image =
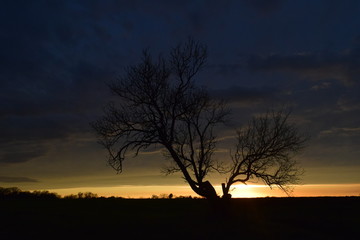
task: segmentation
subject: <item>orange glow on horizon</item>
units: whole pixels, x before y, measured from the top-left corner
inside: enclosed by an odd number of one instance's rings
[[[199,197],[187,185],[181,186],[126,186],[104,187],[92,187],[74,188],[52,189],[47,189],[51,192],[55,192],[63,196],[72,194],[76,194],[79,192],[91,192],[96,194],[99,196],[109,197],[111,196],[129,198],[150,198],[154,195],[160,196],[168,196],[171,192],[175,197],[180,196],[186,196]],[[360,184],[307,184],[303,185],[296,185],[294,191],[291,196],[298,197],[332,196],[360,196]],[[286,197],[287,195],[279,189],[275,187],[271,190],[268,186],[262,185],[234,185],[231,192],[230,192],[234,198],[245,198],[268,197]],[[221,194],[221,186],[215,186],[217,193]]]

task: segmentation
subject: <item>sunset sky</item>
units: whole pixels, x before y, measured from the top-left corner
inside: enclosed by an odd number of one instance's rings
[[[142,50],[148,47],[154,56],[168,54],[170,48],[185,40],[190,36],[208,46],[208,58],[206,66],[196,79],[199,86],[205,86],[213,97],[226,98],[232,110],[231,123],[217,134],[226,140],[221,142],[216,157],[226,161],[233,144],[234,129],[242,126],[254,115],[279,106],[289,106],[292,110],[291,121],[295,122],[303,132],[311,137],[307,147],[296,157],[305,171],[301,185],[295,188],[293,196],[360,195],[360,1],[336,0],[305,0],[181,1],[120,1],[78,1],[74,0],[52,1],[30,1],[10,0],[1,2],[0,16],[0,187],[18,187],[23,190],[48,190],[64,194],[91,191],[105,196],[146,197],[154,194],[195,195],[179,175],[164,176],[160,169],[167,163],[158,149],[152,149],[124,162],[123,173],[118,174],[108,165],[106,152],[97,142],[96,135],[88,124],[101,116],[103,108],[112,96],[105,83],[118,78],[125,67],[139,62]],[[240,197],[259,196],[287,196],[282,192],[256,185],[263,183],[259,182],[252,186],[237,186],[232,195]],[[218,187],[227,176],[212,174],[208,179]]]

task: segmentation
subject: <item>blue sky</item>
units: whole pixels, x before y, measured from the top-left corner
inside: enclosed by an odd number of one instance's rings
[[[239,127],[254,115],[273,107],[287,105],[293,109],[292,117],[303,131],[312,137],[308,146],[298,158],[305,169],[304,183],[360,183],[360,148],[360,5],[360,1],[287,1],[283,0],[205,1],[2,1],[0,11],[0,147],[0,186],[18,186],[25,189],[34,189],[123,185],[182,184],[183,180],[178,176],[163,177],[159,170],[165,162],[158,152],[144,154],[124,162],[124,174],[118,175],[106,164],[106,153],[98,143],[88,123],[101,116],[102,108],[112,97],[104,82],[118,78],[122,74],[123,68],[139,61],[142,49],[149,48],[154,55],[167,54],[170,48],[185,40],[190,36],[208,46],[208,60],[206,66],[197,79],[199,85],[206,86],[211,94],[228,100],[233,111],[231,128],[223,129],[220,135],[231,136],[234,128]],[[231,142],[225,142],[220,146],[224,151],[231,147]],[[226,154],[217,156],[226,158]]]

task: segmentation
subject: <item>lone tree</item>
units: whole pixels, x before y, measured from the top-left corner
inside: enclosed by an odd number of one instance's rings
[[[297,184],[302,171],[298,166],[296,161],[292,157],[303,148],[307,140],[306,136],[300,134],[295,124],[289,123],[288,118],[291,111],[280,111],[276,112],[272,111],[260,116],[255,117],[244,127],[237,131],[237,142],[234,153],[232,155],[232,162],[227,173],[230,175],[226,182],[222,184],[223,197],[230,197],[229,192],[231,186],[236,183],[241,183],[245,184],[251,180],[261,180],[271,188],[275,185],[289,195],[293,188],[288,184]]]
[[[144,51],[142,60],[140,64],[126,68],[125,73],[120,79],[109,84],[109,88],[119,98],[117,103],[109,103],[104,110],[104,116],[92,124],[99,137],[100,142],[108,151],[108,162],[116,171],[121,172],[124,159],[132,152],[136,157],[139,152],[151,146],[161,146],[164,150],[165,157],[169,158],[172,165],[166,169],[166,174],[180,172],[195,193],[209,199],[218,198],[216,191],[210,182],[205,179],[209,172],[213,170],[221,171],[223,167],[212,157],[216,147],[215,127],[224,123],[229,112],[224,102],[211,98],[205,89],[195,85],[194,77],[204,66],[207,55],[206,46],[189,39],[185,44],[181,44],[172,49],[168,58],[160,56],[156,61],[151,57],[148,51]],[[245,183],[253,178],[262,178],[270,187],[274,184],[285,190],[285,185],[294,182],[299,174],[291,158],[290,154],[299,150],[304,140],[298,134],[295,128],[287,124],[287,115],[277,114],[262,118],[256,118],[247,129],[238,131],[238,143],[232,163],[226,173],[231,174],[226,183],[222,184],[224,197],[229,197],[229,191],[232,184],[239,182]]]
[[[119,104],[110,103],[105,109],[105,116],[92,124],[100,138],[100,142],[108,151],[110,164],[117,172],[122,172],[122,164],[129,151],[134,151],[136,156],[142,150],[154,145],[161,145],[166,151],[165,155],[172,160],[173,165],[167,169],[167,173],[181,172],[193,191],[199,195],[209,199],[218,197],[215,190],[205,177],[216,165],[212,157],[216,144],[216,137],[213,130],[219,124],[223,123],[228,112],[222,102],[210,98],[205,89],[195,86],[194,77],[204,65],[207,56],[206,47],[192,40],[188,40],[185,44],[179,45],[172,50],[168,59],[160,56],[155,62],[147,51],[143,52],[142,62],[135,66],[128,67],[125,71],[125,75],[117,81],[109,84],[110,89],[119,99]]]

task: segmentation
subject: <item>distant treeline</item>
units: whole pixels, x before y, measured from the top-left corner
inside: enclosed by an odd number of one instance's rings
[[[91,192],[80,192],[76,194],[67,195],[63,197],[56,193],[43,190],[44,191],[23,191],[16,187],[12,187],[8,188],[0,187],[0,200],[3,199],[87,199],[102,198],[106,197],[100,197],[96,194]],[[187,196],[175,196],[171,193],[169,194],[152,195],[150,198],[153,199],[174,199],[172,198],[181,199],[190,199],[194,198],[197,199],[197,197]],[[112,196],[107,198],[123,198],[121,197],[116,197]]]
[[[45,191],[23,191],[16,187],[5,188],[1,187],[0,188],[0,199],[62,199],[60,198],[69,199],[83,199],[98,198],[97,194],[96,194],[89,192],[80,192],[77,194],[73,194],[62,197],[58,194],[53,192]]]

